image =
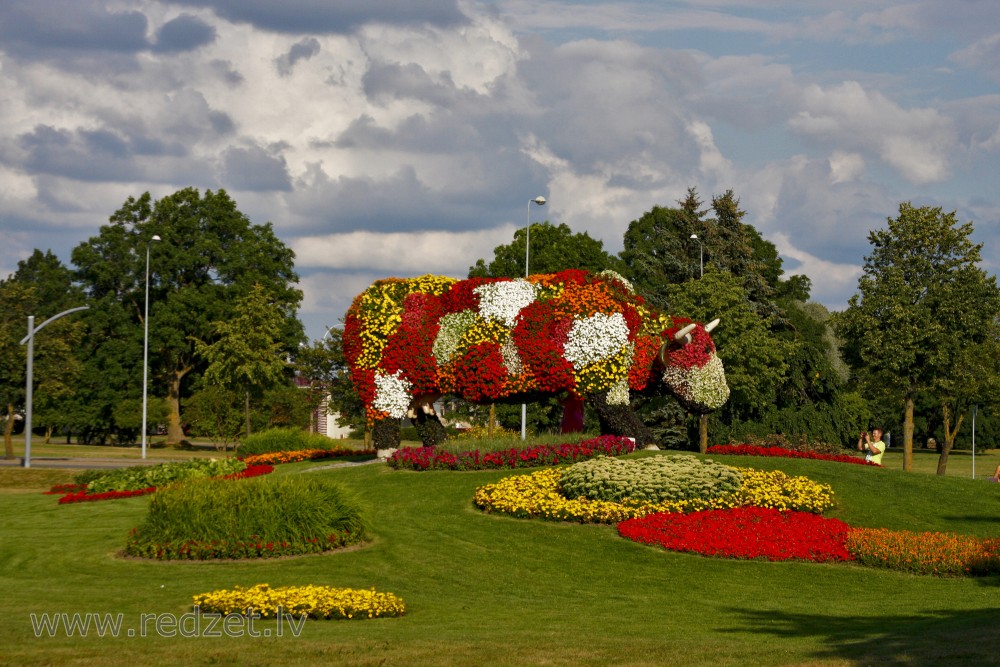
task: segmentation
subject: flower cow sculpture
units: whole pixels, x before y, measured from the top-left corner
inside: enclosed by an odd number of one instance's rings
[[[553,274],[534,275],[525,279],[479,278],[458,281],[442,276],[378,280],[354,300],[346,316],[343,341],[352,379],[364,404],[378,449],[399,447],[401,417],[410,417],[425,445],[432,446],[445,439],[445,430],[432,407],[435,400],[450,393],[475,403],[528,402],[548,393],[590,401],[598,414],[602,433],[633,437],[638,447],[652,443],[649,432],[630,408],[630,392],[672,391],[687,409],[702,414],[720,407],[729,396],[722,364],[709,333],[719,320],[704,326],[686,319],[666,317],[650,308],[625,279],[613,272],[590,273],[582,270],[568,270]]]

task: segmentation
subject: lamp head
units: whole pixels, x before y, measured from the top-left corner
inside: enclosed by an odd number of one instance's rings
[[[160,236],[158,235],[154,235],[151,237],[151,241],[157,241],[157,242],[162,240]]]
[[[691,234],[689,238],[691,239],[698,240],[698,238],[699,238],[697,234]]]
[[[545,205],[547,201],[545,197],[541,196],[539,196],[532,200],[533,204],[534,203],[540,206],[541,206]]]

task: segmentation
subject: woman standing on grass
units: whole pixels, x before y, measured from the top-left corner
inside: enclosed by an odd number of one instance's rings
[[[862,433],[859,439],[857,447],[859,451],[866,451],[865,460],[881,465],[882,457],[886,448],[885,444],[882,440],[883,431],[879,428],[874,428],[870,434],[866,431]]]

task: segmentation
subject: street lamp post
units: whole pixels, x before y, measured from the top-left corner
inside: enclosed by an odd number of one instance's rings
[[[703,245],[697,234],[691,234],[690,238],[698,242],[699,246],[699,253],[700,277],[703,277]]]
[[[528,201],[527,208],[526,242],[525,265],[525,278],[529,277],[530,230],[531,220],[531,204],[533,203],[539,206],[544,206],[547,200],[542,195]],[[522,441],[526,440],[526,404],[522,402],[521,421],[521,435]]]
[[[88,309],[88,306],[80,306],[59,313],[49,318],[37,327],[34,326],[34,316],[29,316],[27,321],[28,333],[19,343],[23,345],[27,343],[26,378],[26,402],[24,435],[25,439],[25,453],[23,461],[23,467],[30,468],[31,450],[33,396],[33,371],[34,335],[50,323],[62,317],[71,313]]]
[[[145,276],[144,332],[143,375],[141,443],[141,458],[146,460],[147,454],[147,409],[148,401],[147,397],[148,391],[148,340],[149,298],[150,247],[152,242],[162,240],[158,235],[154,235],[147,244]]]

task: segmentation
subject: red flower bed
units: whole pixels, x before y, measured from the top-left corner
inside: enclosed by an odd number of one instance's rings
[[[659,545],[669,550],[744,559],[831,561],[848,561],[854,559],[845,546],[850,527],[840,520],[821,517],[811,513],[791,511],[787,512],[756,507],[741,507],[727,510],[707,510],[687,514],[659,513],[618,523],[619,534],[635,541],[652,545]]]
[[[753,456],[813,459],[880,467],[882,465],[867,461],[862,458],[849,455],[833,455],[791,450],[776,446],[764,447],[745,444],[737,445],[717,445],[707,448],[707,454],[727,455],[725,454]]]
[[[426,470],[469,470],[525,468],[570,463],[595,457],[599,455],[616,456],[630,453],[635,450],[635,444],[631,439],[617,436],[602,436],[579,443],[558,445],[543,445],[525,448],[516,448],[484,453],[477,450],[455,454],[433,447],[403,448],[396,451],[387,461],[390,466],[399,469]]]
[[[148,487],[144,489],[125,491],[111,491],[100,493],[88,493],[85,486],[81,490],[68,492],[59,499],[58,504],[67,504],[125,498],[134,497],[153,493],[158,489],[155,487]],[[224,479],[244,479],[272,473],[274,469],[272,465],[252,465],[239,472],[224,476]],[[77,485],[59,485],[53,488],[47,493],[60,493],[57,488],[74,486],[81,488]]]
[[[149,488],[127,491],[111,491],[100,493],[89,494],[85,489],[81,491],[69,493],[61,497],[58,502],[60,504],[66,504],[95,501],[126,498],[144,495],[156,492],[156,487],[147,487]]]

